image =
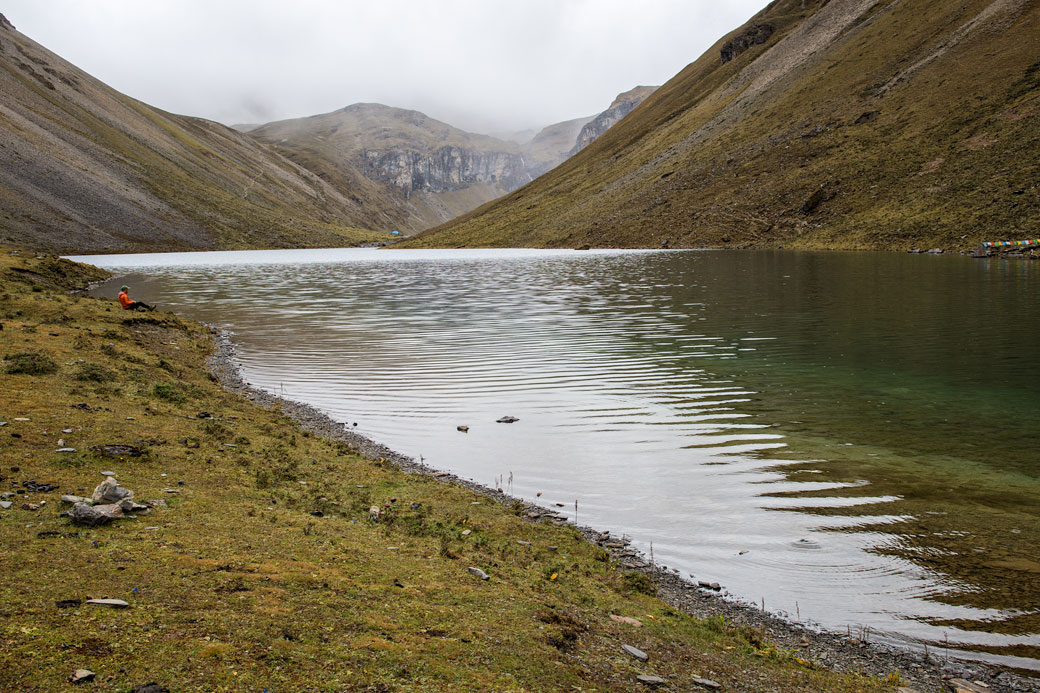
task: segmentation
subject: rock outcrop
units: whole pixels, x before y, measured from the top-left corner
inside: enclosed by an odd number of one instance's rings
[[[762,44],[769,40],[775,30],[771,24],[755,24],[748,27],[726,42],[720,50],[722,64],[727,63],[752,46]]]
[[[598,115],[585,125],[578,134],[577,140],[569,155],[575,154],[583,149],[636,108],[644,100],[658,88],[655,86],[638,86],[633,89],[618,95],[609,108]]]
[[[532,180],[525,170],[523,157],[518,153],[503,151],[484,151],[453,146],[444,146],[427,153],[406,148],[383,150],[364,149],[361,154],[362,171],[369,178],[391,185],[403,192],[408,199],[414,191],[420,190],[433,193],[461,190],[476,184],[489,184],[508,192]]]

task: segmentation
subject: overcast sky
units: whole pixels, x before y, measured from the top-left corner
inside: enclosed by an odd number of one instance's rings
[[[464,129],[479,132],[522,130],[604,111],[616,94],[638,85],[662,84],[766,4],[766,0],[298,0],[4,0],[2,12],[23,33],[121,92],[172,112],[209,118],[228,124],[269,121],[328,112],[356,102],[373,102],[419,110]]]

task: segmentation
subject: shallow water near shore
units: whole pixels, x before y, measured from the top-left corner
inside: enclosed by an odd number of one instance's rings
[[[731,595],[833,630],[958,650],[960,655],[1040,671],[1040,449],[1034,432],[1040,407],[1040,372],[1033,360],[1040,323],[1040,268],[1035,263],[892,254],[658,251],[401,251],[352,249],[75,257],[128,275],[97,290],[111,297],[124,281],[138,298],[232,331],[246,380],[277,394],[313,404],[361,433],[428,464],[541,503],[581,522],[627,536],[656,561],[723,586]],[[513,424],[495,423],[504,414],[520,418]]]

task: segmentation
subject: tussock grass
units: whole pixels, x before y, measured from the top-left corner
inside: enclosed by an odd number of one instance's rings
[[[123,691],[153,680],[175,691],[433,690],[633,690],[641,672],[666,676],[671,690],[691,690],[693,675],[712,678],[735,690],[874,690],[885,687],[879,680],[821,671],[773,648],[757,633],[694,619],[657,600],[645,578],[618,572],[604,551],[585,542],[573,527],[529,522],[507,506],[458,487],[362,458],[345,444],[307,434],[277,410],[260,409],[213,383],[203,364],[213,345],[204,327],[166,314],[127,318],[114,302],[69,295],[42,280],[39,292],[7,278],[0,288],[0,353],[34,353],[56,367],[33,376],[9,375],[1,391],[0,489],[14,489],[26,478],[59,485],[59,491],[21,495],[12,509],[0,512],[0,550],[5,571],[0,587],[0,690],[58,691],[75,667],[97,671],[96,689]],[[110,471],[141,500],[164,499],[169,507],[98,529],[73,526],[61,513],[60,493],[87,494]],[[59,602],[95,597],[125,598],[131,608],[117,611]],[[39,270],[37,262],[4,255],[0,267]],[[111,457],[103,445],[132,445],[148,454]],[[652,656],[644,665],[620,651],[620,644],[633,644]],[[638,617],[643,628],[613,621],[610,614]],[[47,500],[39,511],[22,510],[21,503]],[[472,565],[491,575],[485,582],[467,572]],[[55,453],[59,436],[75,453]],[[104,374],[102,387],[93,376],[81,381],[79,373]]]

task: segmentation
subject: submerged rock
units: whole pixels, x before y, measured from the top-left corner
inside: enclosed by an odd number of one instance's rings
[[[519,421],[518,417],[508,416],[503,416],[495,422],[500,423],[513,423]]]

